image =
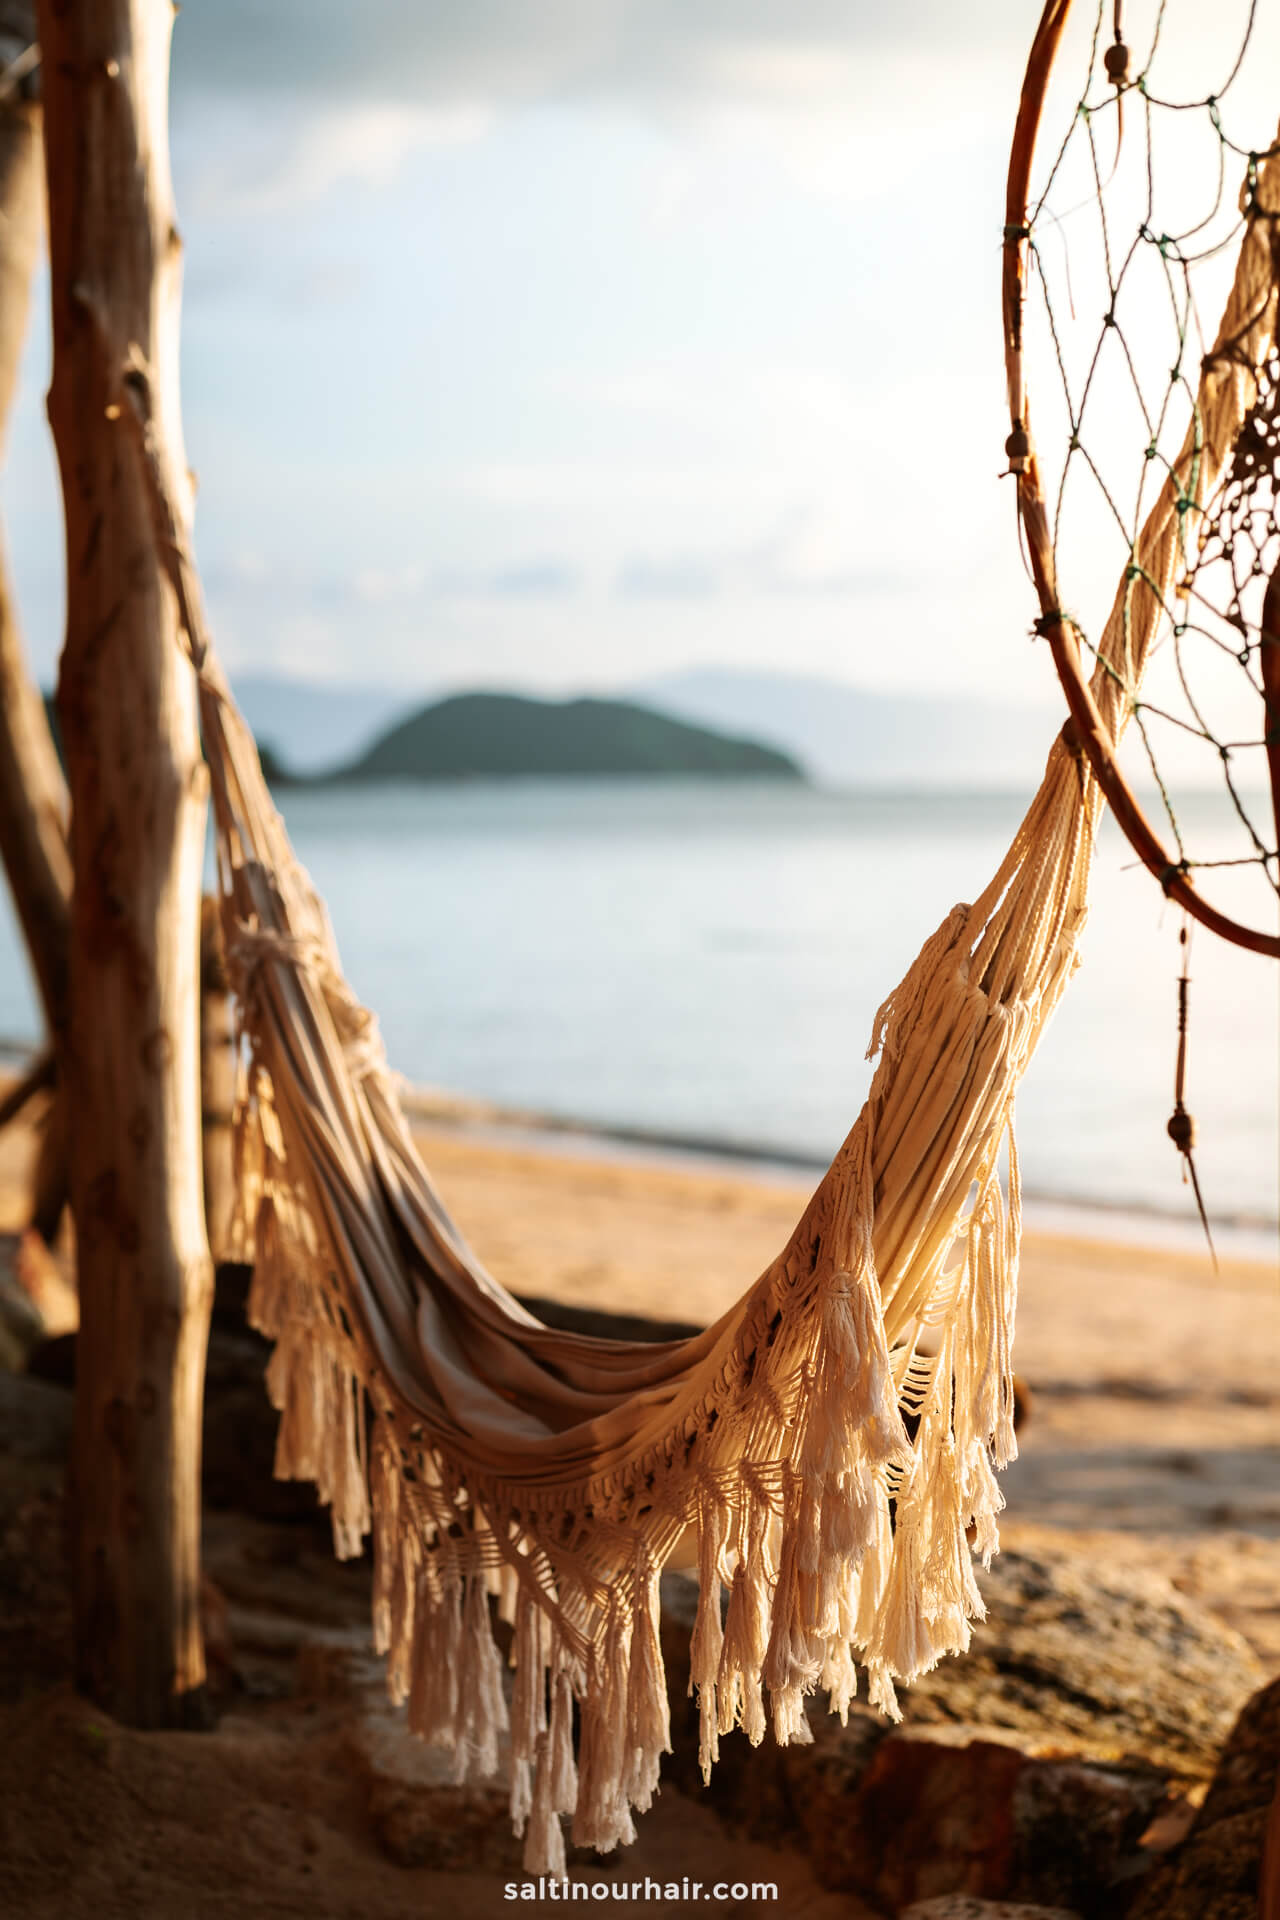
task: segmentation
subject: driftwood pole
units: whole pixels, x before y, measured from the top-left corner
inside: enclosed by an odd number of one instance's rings
[[[168,165],[166,106],[171,0],[40,0],[54,355],[49,407],[65,498],[68,617],[58,693],[72,801],[71,1017],[67,1069],[81,1309],[71,1493],[77,1684],[115,1715],[137,1725],[185,1724],[200,1718],[204,1663],[198,1620],[200,1408],[212,1280],[202,1211],[198,1027],[199,903],[207,783],[198,748],[193,688],[126,412],[141,380],[155,446],[182,512],[190,512],[191,491],[182,448],[178,385],[180,257]]]
[[[206,895],[201,906],[201,1012],[200,1016],[202,1111],[203,1183],[206,1227],[211,1255],[216,1268],[232,1260],[237,1250],[233,1224],[236,1206],[233,1118],[236,1094],[236,1056],[235,1027],[216,899]]]
[[[71,874],[67,835],[67,793],[41,701],[27,668],[7,565],[0,550],[0,850],[34,972],[49,1034],[57,1050],[66,1037]],[[36,34],[34,0],[0,0],[0,203],[0,438],[7,428],[26,329],[31,283],[43,231],[40,109],[36,97],[40,72],[33,59]],[[36,1177],[35,1224],[48,1239],[56,1229],[66,1196],[65,1101],[57,1092]]]
[[[27,672],[7,567],[0,554],[0,844],[50,1032],[56,1037],[65,1023],[70,874],[66,837],[66,791],[41,702]],[[0,96],[0,436],[6,431],[25,337],[31,281],[40,247],[42,219],[40,108],[28,94],[38,70],[25,82],[9,82]],[[35,38],[34,4],[0,3],[0,63],[17,65]]]

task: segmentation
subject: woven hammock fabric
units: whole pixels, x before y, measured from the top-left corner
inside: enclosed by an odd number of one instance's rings
[[[532,1873],[564,1871],[563,1813],[577,1844],[607,1850],[633,1836],[632,1811],[650,1805],[669,1731],[658,1627],[658,1574],[671,1563],[698,1569],[701,1593],[691,1653],[706,1773],[727,1730],[807,1741],[806,1696],[821,1686],[844,1714],[865,1664],[871,1701],[895,1715],[894,1689],[965,1646],[982,1611],[967,1528],[984,1558],[996,1549],[997,1470],[1014,1455],[1011,1360],[1020,1218],[1012,1119],[1015,1088],[1077,963],[1100,796],[1084,762],[1061,739],[1003,864],[979,900],[950,911],[874,1022],[879,1064],[864,1108],[779,1257],[718,1323],[689,1341],[637,1345],[548,1330],[482,1268],[444,1207],[415,1150],[374,1023],[344,982],[332,933],[269,797],[253,742],[209,650],[189,550],[171,526],[173,577],[197,670],[203,734],[212,780],[224,932],[247,1050],[237,1143],[254,1275],[250,1314],[275,1343],[267,1381],[281,1414],[276,1473],[313,1479],[332,1512],[337,1552],[353,1555],[371,1530],[375,1549],[374,1635],[413,1730],[454,1752],[459,1774],[494,1771],[507,1732],[513,1813]],[[1137,685],[1179,557],[1179,496],[1205,500],[1230,453],[1276,333],[1275,165],[1249,219],[1216,347],[1204,362],[1195,429],[1141,535],[1139,588],[1122,584],[1101,644],[1094,693],[1115,736],[1127,720],[1120,681]],[[512,1630],[513,1688],[508,1706],[489,1608],[491,1596]]]

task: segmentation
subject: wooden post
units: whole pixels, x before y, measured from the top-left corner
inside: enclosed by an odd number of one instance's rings
[[[233,1259],[233,1224],[236,1206],[233,1125],[236,1083],[235,1027],[216,899],[206,895],[201,906],[201,1058],[203,1177],[206,1226],[210,1251],[216,1269]]]
[[[67,1035],[71,872],[67,835],[67,793],[41,700],[27,668],[7,565],[0,551],[0,849],[50,1034],[58,1050]],[[25,80],[9,82],[0,95],[0,436],[7,428],[26,329],[31,282],[42,235],[41,118],[36,92],[40,69],[32,64]],[[50,1241],[55,1234],[66,1200],[65,1098],[58,1087],[48,1118],[35,1178],[34,1225]],[[34,0],[0,0],[0,59],[8,71],[28,63],[36,35]]]
[[[70,871],[66,839],[66,792],[42,705],[26,668],[7,567],[0,554],[0,845],[50,1031],[55,1037],[65,1023]],[[6,431],[25,336],[31,280],[38,254],[42,227],[40,108],[15,85],[0,100],[0,435]],[[35,38],[34,6],[9,4],[0,10],[0,28],[6,50]]]
[[[180,260],[168,165],[167,103],[171,0],[40,0],[54,356],[49,412],[62,473],[67,555],[67,628],[58,695],[72,803],[71,1015],[67,1067],[81,1310],[70,1492],[77,1684],[117,1717],[149,1727],[201,1719],[204,1660],[198,1621],[200,1412],[212,1279],[202,1212],[198,1024],[199,901],[207,784],[198,749],[193,683],[128,421],[125,370],[144,383],[151,430],[180,510],[191,511],[177,391]]]

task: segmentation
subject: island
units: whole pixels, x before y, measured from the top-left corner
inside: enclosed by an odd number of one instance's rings
[[[686,777],[768,777],[800,782],[806,777],[798,762],[786,753],[753,740],[734,738],[631,701],[591,698],[556,701],[500,692],[473,692],[446,697],[388,728],[355,760],[323,777],[329,781],[372,782],[583,776]]]

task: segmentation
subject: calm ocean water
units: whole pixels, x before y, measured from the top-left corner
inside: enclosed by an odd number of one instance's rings
[[[974,897],[995,867],[1022,810],[1021,795],[841,793],[767,784],[563,783],[287,792],[283,810],[298,851],[328,903],[350,979],[380,1017],[391,1060],[409,1079],[574,1119],[826,1161],[854,1119],[870,1079],[864,1052],[874,1011],[954,901]],[[1164,1130],[1173,1094],[1178,923],[1114,831],[1102,837],[1084,963],[1022,1087],[1018,1117],[1026,1188],[1043,1197],[1191,1214],[1191,1201]],[[1275,1219],[1280,1158],[1280,968],[1200,935],[1194,943],[1188,1101],[1200,1128],[1199,1168],[1211,1213],[1258,1223]],[[0,930],[0,1033],[28,1036],[38,1029],[24,958],[7,906]]]

